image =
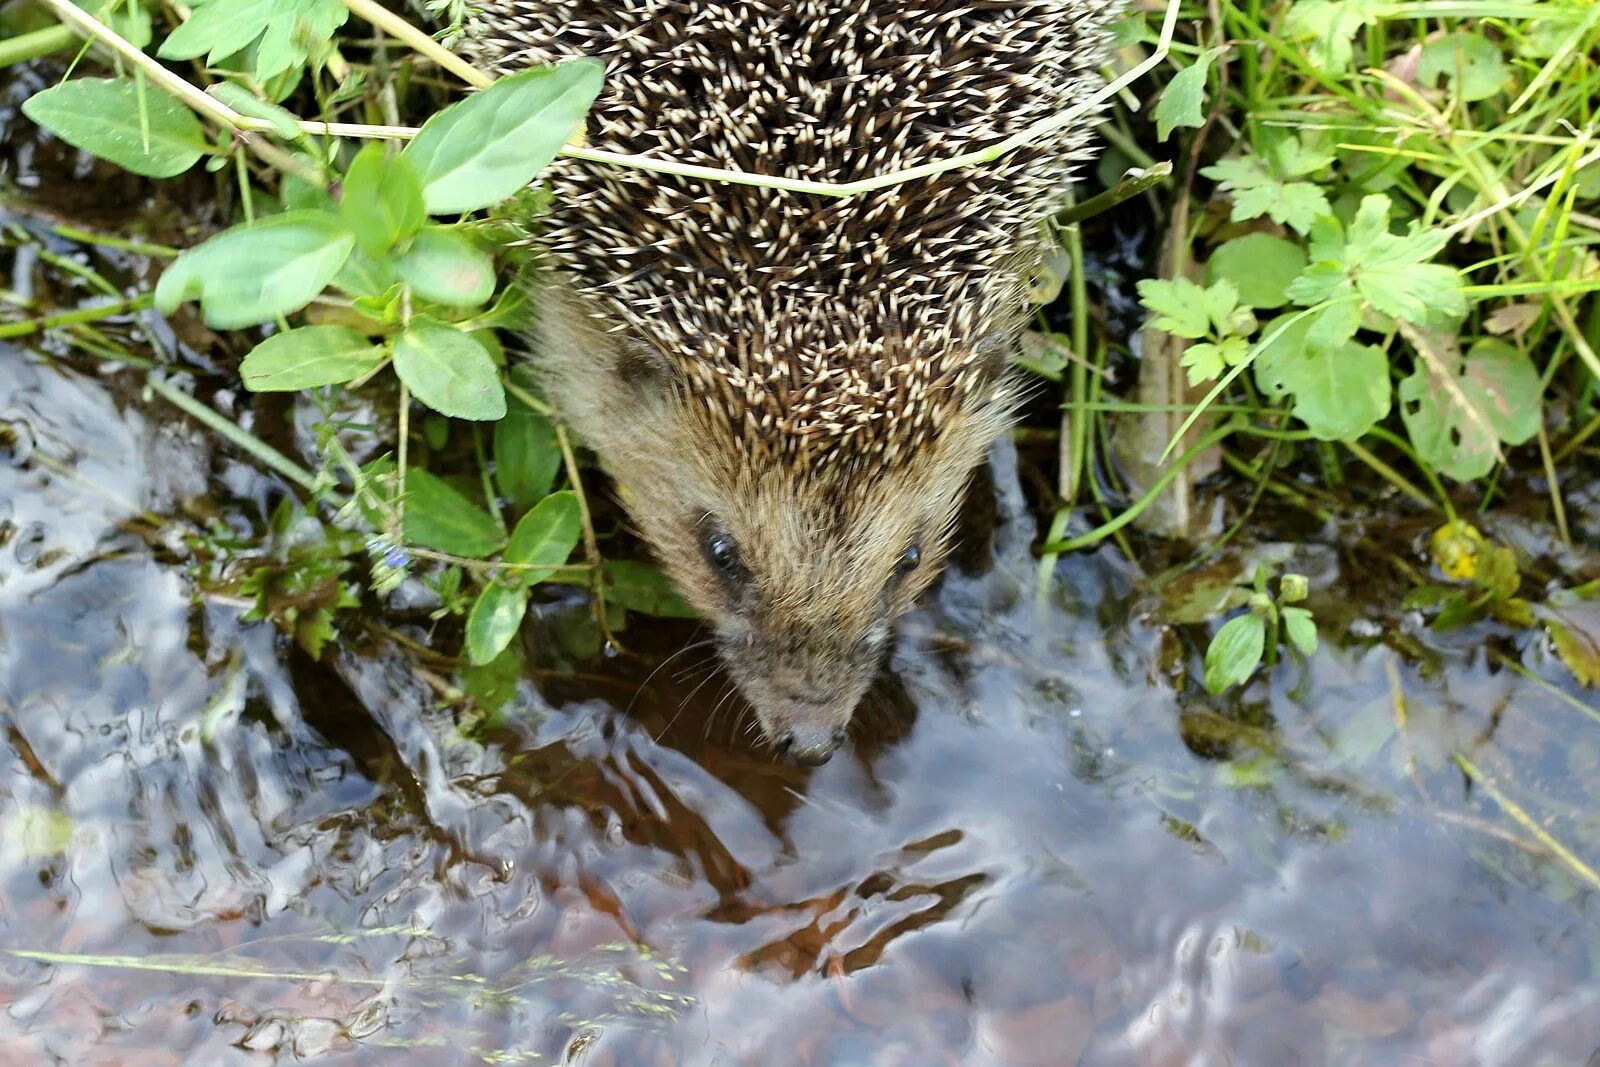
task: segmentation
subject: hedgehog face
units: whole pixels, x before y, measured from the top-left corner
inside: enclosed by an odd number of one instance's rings
[[[856,708],[871,685],[888,651],[894,622],[935,578],[950,547],[950,528],[972,470],[984,457],[1000,421],[959,415],[907,462],[878,469],[796,464],[792,458],[751,459],[745,443],[707,425],[688,400],[663,404],[645,448],[615,439],[600,452],[619,486],[631,518],[681,592],[711,622],[725,667],[752,708],[763,738],[782,756],[805,765],[821,764],[841,745]]]

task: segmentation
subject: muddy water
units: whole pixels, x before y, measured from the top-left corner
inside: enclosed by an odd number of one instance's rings
[[[1584,1065],[1600,1045],[1600,898],[1506,836],[1522,832],[1445,757],[1457,751],[1525,786],[1552,828],[1593,845],[1594,776],[1600,725],[1545,687],[1485,664],[1471,644],[1414,636],[1428,649],[1426,677],[1359,624],[1311,663],[1213,708],[1178,698],[1160,665],[1163,640],[1127,567],[1110,555],[1070,559],[1043,614],[1032,601],[1031,528],[1004,455],[998,465],[1004,521],[987,569],[954,575],[909,625],[854,748],[812,774],[773,766],[727,728],[704,729],[721,685],[673,663],[640,690],[655,659],[619,658],[529,674],[496,722],[469,730],[440,698],[434,668],[385,638],[353,639],[318,667],[230,599],[200,594],[183,548],[148,520],[192,525],[197,510],[241,529],[260,528],[276,490],[236,456],[128,386],[129,374],[3,349],[0,353],[0,1064],[247,1064],[301,1059],[344,1063],[1357,1065],[1389,1064]],[[1303,556],[1330,616],[1351,579],[1333,548]],[[1396,691],[1404,695],[1407,729],[1394,730]],[[692,633],[661,631],[667,649]]]

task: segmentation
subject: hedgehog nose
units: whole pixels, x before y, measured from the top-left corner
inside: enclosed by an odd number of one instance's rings
[[[820,726],[799,725],[786,730],[778,737],[777,750],[782,757],[796,764],[807,767],[817,767],[825,763],[843,742],[845,735],[843,729]]]

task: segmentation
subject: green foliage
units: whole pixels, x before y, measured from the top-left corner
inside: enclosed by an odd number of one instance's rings
[[[351,164],[345,177],[340,203],[341,217],[363,251],[374,257],[382,257],[397,245],[414,237],[427,220],[420,178],[404,156],[390,156],[382,143],[372,143],[363,148]]]
[[[310,60],[323,60],[334,33],[348,18],[348,9],[338,0],[191,0],[192,16],[168,36],[156,53],[163,58],[179,60],[205,56],[208,64],[213,66],[248,50],[250,70],[259,83],[302,68]]]
[[[306,326],[275,335],[253,349],[240,366],[240,373],[246,387],[254,391],[293,391],[348,382],[376,370],[384,360],[384,351],[356,329],[339,326]]]
[[[1218,182],[1219,191],[1230,194],[1233,199],[1231,218],[1238,223],[1266,216],[1303,234],[1308,233],[1316,220],[1332,212],[1327,196],[1319,186],[1302,178],[1323,170],[1333,161],[1332,155],[1315,146],[1303,135],[1279,139],[1260,155],[1224,160],[1201,170],[1201,174]]]
[[[1390,413],[1391,397],[1387,360],[1381,349],[1348,341],[1329,346],[1312,344],[1308,336],[1313,321],[1303,314],[1276,319],[1263,330],[1265,342],[1252,366],[1257,386],[1268,399],[1291,398],[1291,411],[1315,437],[1324,440],[1357,440]]]
[[[1307,264],[1307,254],[1301,246],[1291,241],[1265,233],[1255,232],[1227,241],[1216,249],[1207,264],[1208,285],[1227,280],[1237,290],[1240,303],[1258,309],[1274,309],[1288,302],[1287,289],[1290,282],[1304,270]]]
[[[1331,75],[1342,75],[1350,69],[1354,55],[1353,48],[1359,32],[1376,21],[1380,5],[1374,0],[1298,0],[1288,12],[1284,27],[1285,37],[1303,42],[1309,61],[1314,67]]]
[[[243,617],[247,620],[272,620],[313,658],[319,658],[326,643],[335,637],[334,621],[339,611],[358,606],[357,587],[344,577],[352,565],[349,557],[359,550],[360,536],[325,525],[290,498],[283,499],[273,514],[267,542],[237,583],[237,593],[254,601]]]
[[[1401,415],[1420,457],[1436,470],[1460,481],[1484,477],[1493,467],[1496,456],[1495,440],[1513,446],[1527,442],[1537,434],[1541,419],[1541,380],[1527,355],[1505,342],[1492,338],[1478,341],[1463,357],[1452,343],[1440,352],[1438,370],[1422,365],[1400,383]],[[1455,392],[1448,390],[1441,377],[1454,384]]]
[[[183,173],[211,149],[199,122],[187,108],[164,94],[122,79],[78,78],[40,92],[23,101],[22,110],[29,119],[75,147],[147,177],[166,178]]]
[[[1418,80],[1423,86],[1436,87],[1442,78],[1454,95],[1467,102],[1484,100],[1499,94],[1510,83],[1511,73],[1501,54],[1500,48],[1479,34],[1458,32],[1435,38],[1423,46],[1418,71]]]
[[[1265,658],[1270,666],[1276,659],[1276,651],[1280,640],[1308,658],[1318,649],[1318,637],[1314,618],[1309,610],[1295,605],[1308,596],[1308,584],[1304,576],[1292,573],[1283,575],[1279,582],[1276,597],[1269,593],[1268,568],[1258,567],[1255,572],[1253,592],[1248,594],[1248,611],[1229,620],[1220,627],[1209,644],[1204,659],[1204,685],[1210,693],[1217,694],[1248,681]]]
[[[1191,384],[1216,379],[1226,367],[1242,365],[1249,353],[1249,346],[1244,339],[1255,327],[1255,320],[1249,309],[1239,305],[1237,291],[1231,282],[1223,280],[1204,288],[1184,278],[1171,281],[1149,279],[1138,282],[1138,291],[1145,306],[1158,314],[1150,325],[1173,336],[1200,341],[1188,347],[1182,361]]]
[[[500,79],[488,88],[431,118],[401,154],[420,177],[428,212],[437,216],[481,210],[519,191],[544,169],[581,122],[597,95],[603,79],[603,64],[586,59],[563,62],[553,67],[533,69]]]
[[[416,316],[394,342],[394,367],[401,380],[409,386],[418,400],[444,415],[473,420],[497,420],[506,412],[503,388],[492,356],[475,337],[427,316]]]
[[[1226,50],[1219,48],[1204,51],[1188,66],[1180,70],[1169,83],[1154,110],[1159,140],[1165,141],[1175,127],[1201,127],[1204,122],[1203,108],[1207,75],[1213,61]]]

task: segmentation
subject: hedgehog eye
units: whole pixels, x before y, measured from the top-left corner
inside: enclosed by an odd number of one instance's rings
[[[736,577],[741,570],[740,557],[734,539],[726,531],[714,530],[707,535],[704,544],[707,559],[716,570],[725,577]]]
[[[916,570],[920,563],[921,556],[919,547],[911,544],[902,555],[896,566],[896,574],[903,577]]]

